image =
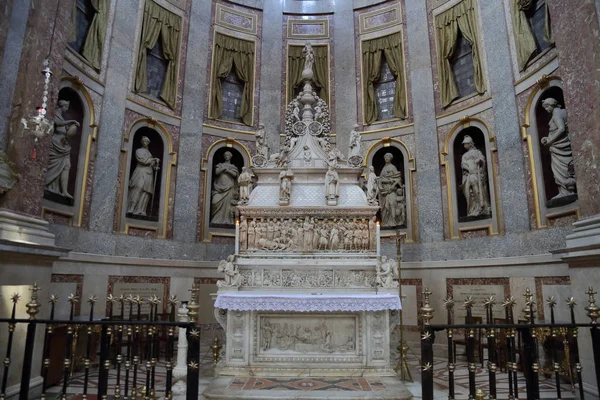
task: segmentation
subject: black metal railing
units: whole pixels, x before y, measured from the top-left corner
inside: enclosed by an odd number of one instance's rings
[[[159,313],[160,298],[153,296],[143,301],[139,296],[107,296],[108,318],[95,319],[94,306],[98,298],[91,295],[87,301],[90,306],[89,314],[83,319],[74,317],[74,308],[79,298],[73,295],[69,296],[69,318],[64,320],[54,319],[58,298],[52,294],[49,300],[50,307],[48,319],[35,319],[43,304],[38,303],[37,292],[41,289],[34,283],[30,302],[25,305],[30,319],[15,318],[20,296],[16,294],[12,296],[12,312],[10,318],[0,318],[0,330],[3,324],[8,324],[7,346],[0,391],[0,400],[5,398],[10,373],[18,375],[18,371],[11,371],[11,359],[22,356],[22,366],[20,376],[19,400],[29,400],[32,372],[41,367],[42,387],[40,400],[57,397],[63,399],[81,393],[83,400],[93,393],[100,400],[110,395],[116,399],[141,399],[172,398],[173,372],[175,365],[175,344],[179,329],[185,329],[188,343],[186,366],[186,399],[197,399],[200,363],[200,331],[197,325],[198,306],[197,301],[199,289],[194,285],[188,308],[189,322],[175,322],[176,307],[178,302],[175,296],[165,299],[168,304],[168,313]],[[15,332],[20,324],[27,326],[23,354],[14,354]],[[69,390],[75,369],[83,370],[83,375],[79,377],[76,392]],[[36,343],[36,333],[41,329],[45,330],[43,343]],[[34,365],[34,354],[41,352],[43,365]],[[149,308],[149,314],[143,316],[141,312],[143,305]],[[166,378],[157,381],[158,368]],[[97,381],[91,379],[92,372]],[[52,393],[47,391],[52,386]]]
[[[506,399],[518,399],[520,393],[530,399],[540,399],[540,376],[553,377],[556,399],[562,399],[562,377],[568,379],[573,393],[577,385],[579,399],[585,399],[578,341],[581,329],[590,329],[597,384],[600,388],[600,327],[598,323],[600,308],[596,307],[593,288],[587,291],[589,305],[585,309],[591,323],[577,323],[574,310],[576,303],[572,296],[566,302],[570,312],[570,322],[556,322],[555,317],[556,298],[550,297],[546,301],[550,309],[550,321],[535,321],[535,302],[529,289],[525,292],[526,303],[522,320],[515,320],[514,309],[516,302],[511,296],[502,303],[504,310],[499,312],[501,318],[495,318],[495,299],[490,296],[484,300],[485,320],[473,316],[472,309],[475,303],[472,297],[467,297],[463,305],[466,311],[465,324],[454,324],[454,300],[450,297],[443,300],[447,313],[447,324],[431,324],[435,310],[431,306],[429,288],[424,288],[424,304],[421,310],[422,325],[421,342],[422,395],[424,400],[434,400],[434,345],[437,332],[445,331],[447,338],[447,364],[444,372],[448,374],[448,399],[454,399],[456,395],[455,373],[456,369],[456,344],[465,345],[468,376],[468,399],[484,398],[484,393],[478,387],[485,386],[489,392],[489,399],[498,399],[497,369],[505,369],[508,380],[508,392],[501,393]],[[483,368],[484,348],[488,350],[487,377],[477,374],[476,354]],[[459,332],[464,334],[464,340],[454,338]],[[543,357],[539,354],[542,348]]]

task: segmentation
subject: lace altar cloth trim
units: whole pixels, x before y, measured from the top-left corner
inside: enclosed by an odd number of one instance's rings
[[[240,311],[285,311],[308,312],[326,312],[343,311],[341,312],[396,310],[401,309],[401,303],[398,295],[386,294],[329,295],[280,294],[223,293],[218,295],[215,304],[216,308]]]

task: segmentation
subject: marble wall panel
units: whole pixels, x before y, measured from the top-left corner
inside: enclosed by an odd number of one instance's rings
[[[148,299],[149,295],[157,295],[161,301],[158,307],[159,313],[164,313],[168,311],[168,302],[170,287],[170,277],[148,276],[132,276],[108,275],[108,285],[106,291],[106,295],[111,294],[118,298],[121,294],[125,297],[131,293],[134,297],[139,295],[145,303],[142,306],[142,314],[149,314],[150,310]],[[113,306],[113,315],[120,315],[120,304],[116,301]],[[106,304],[106,315],[110,315],[111,304]]]
[[[73,294],[78,297],[79,300],[80,301],[74,304],[74,315],[79,316],[81,312],[81,304],[86,301],[82,297],[83,293],[83,289],[84,277],[82,274],[52,274],[51,279],[51,283],[69,284],[67,285],[52,285],[57,288],[61,288],[61,293],[66,295],[62,296],[63,301],[67,301],[66,300],[69,294]],[[65,308],[63,307],[57,307],[57,311],[60,308]],[[61,295],[57,293],[57,295]]]
[[[557,305],[555,309],[555,317],[557,321],[565,322],[570,321],[570,313],[566,303],[567,298],[574,294],[572,293],[571,282],[568,276],[552,276],[548,277],[535,277],[535,289],[537,308],[537,319],[550,321],[550,308],[547,301],[552,296],[556,299]]]
[[[461,303],[465,300],[467,296],[472,296],[474,301],[472,312],[473,316],[483,317],[485,323],[485,309],[483,305],[484,299],[490,296],[494,297],[498,303],[510,295],[510,283],[509,278],[488,278],[446,278],[446,290],[447,296],[453,298],[455,302],[454,313],[454,321],[457,323],[462,323],[467,312]]]

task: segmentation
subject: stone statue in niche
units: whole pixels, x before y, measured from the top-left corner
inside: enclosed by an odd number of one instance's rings
[[[303,148],[303,157],[305,165],[308,166],[311,164],[312,156],[312,151],[308,145],[304,145]]]
[[[359,125],[355,124],[353,129],[350,134],[350,141],[348,158],[348,162],[351,166],[355,167],[359,167],[362,163],[363,159],[361,155],[361,135],[358,129]]]
[[[279,176],[280,180],[279,201],[280,205],[283,206],[289,205],[291,193],[292,181],[294,175],[292,170],[287,170],[281,171]]]
[[[252,180],[253,174],[249,173],[247,167],[242,167],[242,171],[238,178],[239,192],[240,190],[238,205],[242,206],[248,204],[249,197],[252,190]]]
[[[461,159],[462,181],[460,188],[466,200],[467,208],[467,217],[472,218],[491,217],[491,209],[488,191],[488,177],[485,157],[481,151],[475,147],[473,140],[470,135],[465,135],[462,143],[467,151],[463,154]]]
[[[378,262],[377,266],[376,283],[378,287],[385,288],[394,288],[398,287],[398,283],[393,280],[398,277],[398,272],[397,263],[395,260],[389,259],[385,256],[382,256]]]
[[[570,203],[576,200],[577,196],[576,191],[576,183],[571,144],[568,132],[567,115],[566,110],[562,108],[554,98],[547,98],[541,102],[543,109],[552,115],[551,119],[549,123],[549,131],[548,136],[541,138],[542,145],[547,146],[551,154],[551,167],[555,182],[560,192],[547,203],[547,207],[554,207]]]
[[[135,151],[136,167],[131,175],[129,183],[128,202],[128,206],[127,213],[135,215],[146,216],[149,203],[153,200],[156,187],[156,179],[159,168],[160,159],[154,157],[148,149],[150,142],[149,137],[143,136],[141,139],[141,147]]]
[[[20,174],[18,174],[15,164],[11,161],[8,156],[4,151],[0,151],[0,195],[5,193],[12,189],[20,177]]]
[[[259,167],[266,167],[268,160],[268,147],[266,143],[265,130],[263,125],[259,125],[259,129],[256,131],[255,136],[256,154],[252,158],[252,165]]]
[[[71,168],[71,161],[70,157],[71,149],[68,138],[77,134],[77,131],[80,126],[79,122],[75,120],[66,120],[63,115],[68,111],[70,103],[65,100],[59,100],[55,113],[54,122],[54,132],[52,137],[47,170],[45,178],[45,190],[52,193],[71,199],[74,198],[68,192],[69,173]]]
[[[378,197],[378,184],[377,182],[378,178],[376,174],[373,166],[369,166],[369,172],[366,185],[366,192],[368,204],[374,206],[379,206]]]
[[[337,200],[339,196],[339,176],[336,170],[334,165],[329,165],[328,170],[325,177],[325,196],[327,201],[327,205],[332,206],[337,205]]]
[[[230,162],[233,156],[231,152],[227,151],[223,154],[224,161],[216,165],[211,202],[211,217],[210,222],[216,224],[226,224],[230,225],[234,223],[234,211],[237,204],[236,198],[237,196],[237,179],[239,175],[238,167]]]
[[[377,190],[379,194],[379,202],[381,209],[382,227],[393,227],[406,224],[405,217],[405,208],[406,204],[399,200],[398,195],[400,192],[402,200],[404,198],[401,172],[391,162],[394,156],[390,153],[385,153],[384,158],[385,163],[380,175],[377,179]]]
[[[237,263],[234,255],[229,255],[226,260],[222,260],[219,264],[218,268],[218,272],[225,273],[224,280],[217,281],[217,287],[239,287],[241,284],[241,277]]]

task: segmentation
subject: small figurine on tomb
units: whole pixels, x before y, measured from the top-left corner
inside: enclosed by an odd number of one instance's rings
[[[306,43],[303,49],[302,53],[305,59],[305,61],[302,73],[302,78],[311,78],[314,76],[312,71],[315,58],[314,52],[310,43]]]
[[[239,239],[240,249],[245,251],[248,247],[248,228],[249,230],[248,223],[246,217],[242,216],[240,219],[239,232]]]
[[[572,196],[574,202],[576,195],[576,184],[571,143],[569,136],[566,110],[562,108],[554,98],[547,98],[541,102],[543,109],[552,115],[551,119],[549,123],[549,131],[548,136],[542,138],[541,143],[549,148],[551,156],[551,167],[554,178],[554,181],[558,188],[558,194],[552,200],[568,196]]]
[[[327,201],[327,205],[333,206],[337,205],[337,199],[339,196],[339,176],[333,165],[330,165],[326,174],[325,181],[325,196]]]
[[[292,170],[287,170],[281,171],[279,176],[280,180],[279,201],[281,206],[289,205],[291,193],[292,181],[294,175]]]
[[[368,204],[374,206],[378,206],[379,204],[377,197],[378,197],[377,175],[375,174],[374,167],[370,165],[369,169],[369,173],[367,181],[366,190]]]
[[[485,157],[481,151],[475,147],[473,140],[470,135],[465,135],[462,143],[467,151],[462,156],[461,162],[462,174],[462,183],[460,188],[466,200],[467,206],[467,217],[473,217],[477,218],[491,216],[491,209],[488,191],[488,177]]]
[[[222,260],[219,264],[218,271],[225,274],[224,280],[217,281],[217,287],[237,287],[241,285],[241,276],[234,255],[229,255],[226,260]]]
[[[355,124],[353,129],[350,134],[350,143],[349,148],[348,161],[351,166],[357,167],[361,165],[363,161],[361,154],[361,134],[358,130],[359,125]]]
[[[247,205],[252,188],[252,174],[248,172],[247,167],[242,167],[242,171],[238,178],[238,183],[240,192],[238,205]]]

